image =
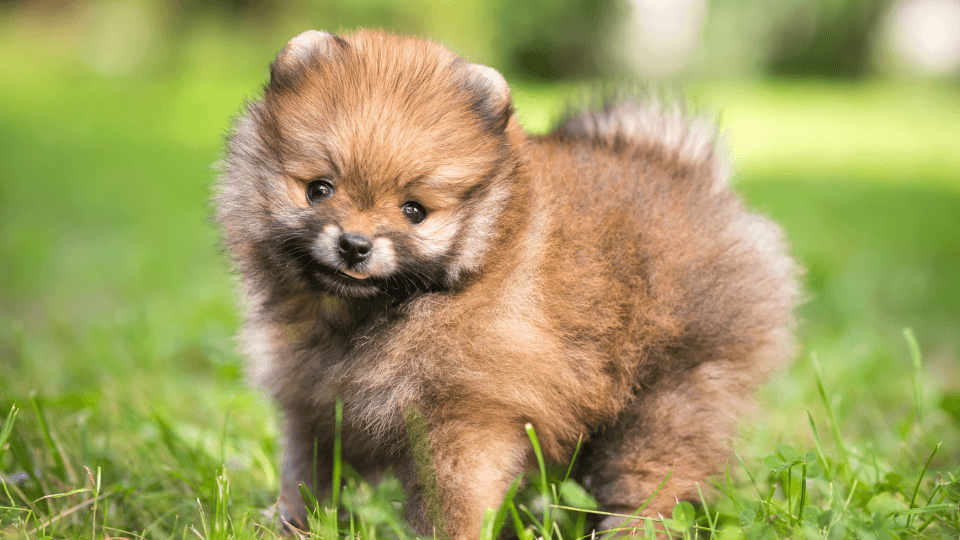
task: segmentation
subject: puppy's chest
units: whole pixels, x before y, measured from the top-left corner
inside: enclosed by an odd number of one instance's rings
[[[417,403],[423,386],[422,373],[416,364],[416,355],[398,355],[390,349],[395,337],[391,335],[389,323],[378,327],[355,328],[350,332],[343,330],[321,332],[302,344],[299,366],[290,374],[300,378],[303,389],[302,399],[318,409],[331,408],[338,397],[343,401],[345,421],[357,432],[376,439],[392,436],[403,430],[404,416],[412,404]]]

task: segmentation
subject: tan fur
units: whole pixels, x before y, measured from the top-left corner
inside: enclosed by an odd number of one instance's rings
[[[677,499],[696,498],[696,486],[725,461],[734,421],[767,371],[793,354],[791,311],[797,300],[797,270],[774,223],[748,212],[728,187],[724,164],[709,123],[654,101],[628,98],[575,114],[548,136],[529,139],[515,121],[506,84],[495,70],[466,63],[435,43],[364,31],[345,38],[317,32],[298,35],[276,58],[263,99],[250,104],[234,130],[217,195],[218,215],[242,279],[248,309],[243,341],[253,378],[271,392],[285,412],[286,430],[281,501],[289,519],[302,525],[301,482],[320,494],[329,488],[334,402],[339,395],[344,403],[343,456],[357,471],[372,478],[391,465],[409,491],[408,518],[420,532],[476,539],[485,507],[498,505],[514,476],[536,464],[523,425],[532,423],[549,460],[565,464],[580,436],[588,442],[576,470],[606,510],[629,513],[641,505],[672,470],[672,477],[643,513],[667,512]],[[370,261],[339,260],[342,233],[356,232],[372,239]],[[431,466],[420,463],[408,428],[411,415],[422,421]],[[332,183],[333,196],[309,203],[304,193],[317,178]],[[400,210],[411,199],[426,208],[426,220],[413,225]],[[352,282],[338,268],[372,278]],[[439,514],[431,511],[430,497],[439,498]]]

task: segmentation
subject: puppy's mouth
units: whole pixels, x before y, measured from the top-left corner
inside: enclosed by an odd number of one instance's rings
[[[382,284],[380,278],[372,274],[346,268],[333,268],[316,259],[312,259],[305,270],[317,283],[340,296],[349,297],[368,297],[382,294]]]
[[[339,272],[351,278],[358,280],[365,280],[372,276],[371,274],[354,271],[346,268],[340,268]]]
[[[324,293],[329,293],[344,298],[371,298],[381,296],[388,296],[398,299],[406,298],[419,292],[438,291],[446,290],[443,284],[443,267],[441,261],[426,261],[418,265],[415,272],[381,274],[363,271],[357,268],[349,268],[344,265],[345,261],[327,261],[323,254],[315,251],[313,236],[289,236],[278,244],[274,243],[264,246],[264,251],[276,253],[277,257],[272,263],[281,268],[293,268],[302,277],[300,282]]]
[[[286,254],[286,258],[296,262],[301,274],[308,283],[318,287],[325,292],[331,293],[343,297],[371,297],[383,294],[383,285],[380,278],[371,274],[349,269],[332,267],[317,258],[305,242],[287,242],[282,248]]]

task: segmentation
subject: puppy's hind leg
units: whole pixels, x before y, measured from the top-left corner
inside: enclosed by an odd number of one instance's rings
[[[729,442],[737,415],[750,401],[753,377],[745,370],[745,366],[727,362],[709,362],[659,380],[652,388],[641,390],[638,397],[618,419],[591,443],[589,454],[584,456],[584,482],[590,487],[604,511],[632,516],[641,505],[647,504],[638,515],[642,517],[669,517],[677,500],[698,500],[697,483],[703,486],[707,477],[718,471],[730,453]],[[643,525],[638,519],[626,523],[624,518],[608,516],[599,523],[598,532],[617,528]]]

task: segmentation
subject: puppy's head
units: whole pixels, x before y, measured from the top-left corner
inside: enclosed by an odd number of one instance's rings
[[[290,41],[271,66],[271,77],[262,100],[251,104],[240,119],[231,140],[218,201],[229,241],[246,274],[260,269],[259,277],[287,287],[316,289],[344,297],[368,297],[382,294],[401,295],[420,290],[441,290],[454,286],[467,273],[477,270],[497,233],[500,211],[510,197],[518,161],[515,152],[519,129],[514,121],[507,83],[494,69],[465,62],[437,43],[363,31],[346,38],[309,30]]]

